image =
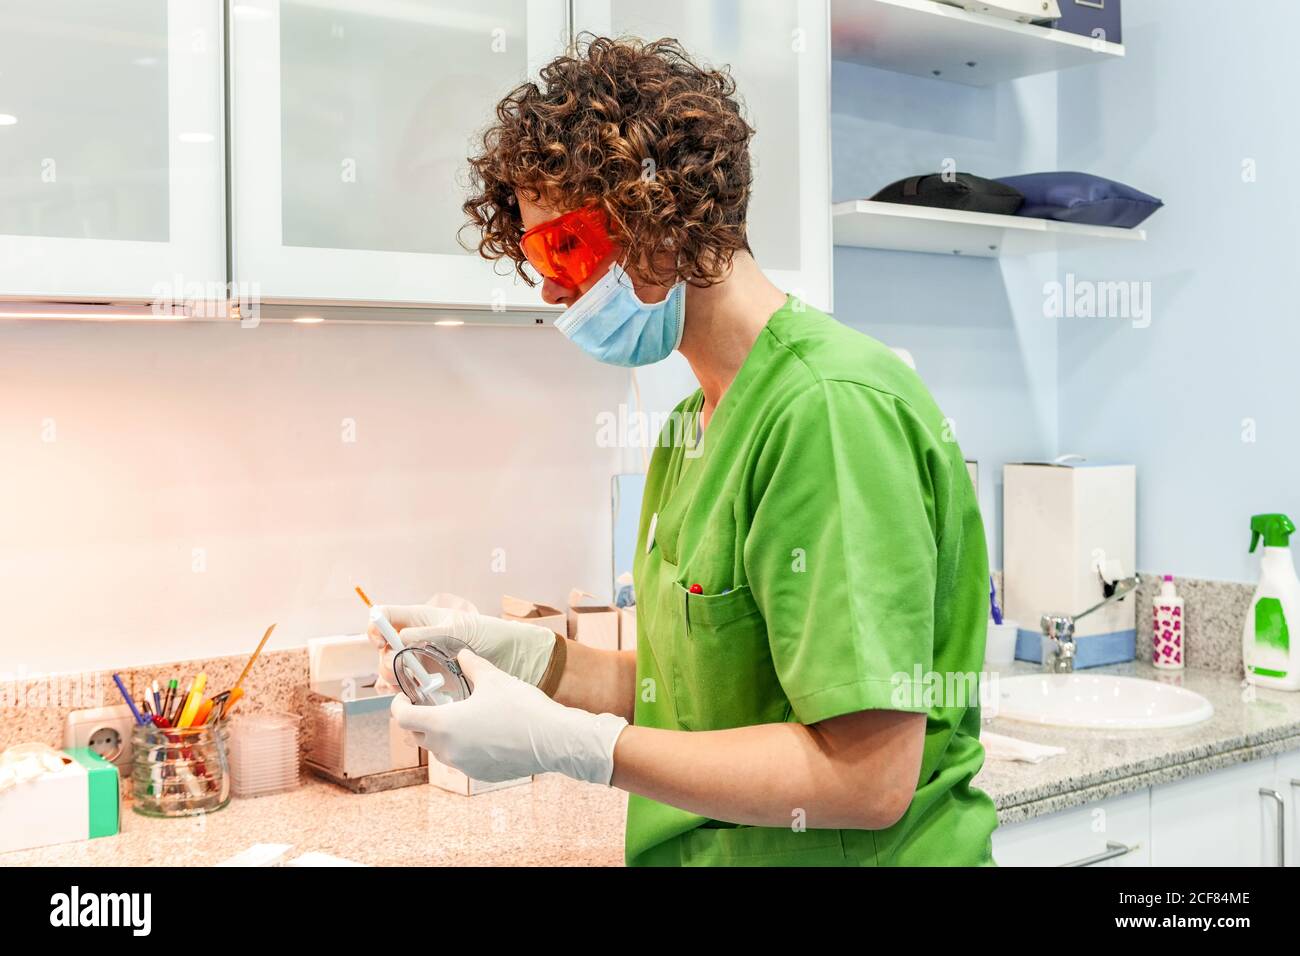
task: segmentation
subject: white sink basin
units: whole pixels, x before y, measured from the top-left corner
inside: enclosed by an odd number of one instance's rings
[[[1213,707],[1204,696],[1183,688],[1134,677],[1080,674],[1045,674],[1000,678],[998,682],[998,717],[1044,725],[1091,729],[1150,729],[1186,726],[1206,720],[1213,714]]]

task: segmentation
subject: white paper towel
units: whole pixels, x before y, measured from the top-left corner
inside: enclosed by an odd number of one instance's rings
[[[1058,746],[1039,744],[985,731],[979,735],[988,759],[1015,761],[1037,764],[1050,757],[1065,753],[1065,748]]]

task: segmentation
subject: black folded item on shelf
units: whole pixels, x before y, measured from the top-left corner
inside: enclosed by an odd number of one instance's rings
[[[873,201],[889,202],[939,208],[1009,215],[1015,214],[1025,198],[1017,189],[998,182],[967,173],[956,172],[919,175],[899,180],[885,187],[871,197]]]

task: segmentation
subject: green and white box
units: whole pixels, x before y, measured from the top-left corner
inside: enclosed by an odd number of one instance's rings
[[[114,835],[119,832],[120,810],[119,774],[116,767],[88,748],[71,748],[64,751],[68,759],[61,770],[46,773],[0,792],[0,853]]]

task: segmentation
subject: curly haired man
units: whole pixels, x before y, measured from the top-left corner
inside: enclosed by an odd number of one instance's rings
[[[729,73],[698,64],[676,43],[593,38],[502,98],[471,165],[473,194],[464,205],[481,254],[541,274],[545,300],[566,306],[556,326],[594,359],[633,368],[682,352],[700,383],[672,418],[695,426],[657,448],[649,465],[636,559],[637,651],[603,651],[557,638],[544,628],[429,607],[385,609],[394,624],[457,655],[475,688],[467,700],[433,708],[395,701],[394,714],[438,759],[488,781],[550,770],[628,791],[627,862],[652,865],[988,865],[996,817],[991,800],[970,784],[983,759],[976,687],[984,649],[988,571],[983,525],[959,447],[945,431],[943,415],[913,371],[885,347],[785,293],[768,281],[746,242],[746,211],[752,187],[748,126]]]

